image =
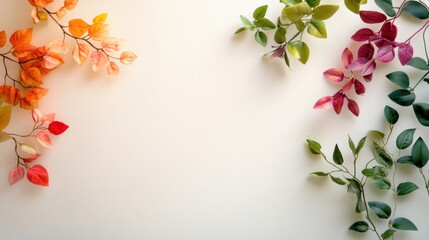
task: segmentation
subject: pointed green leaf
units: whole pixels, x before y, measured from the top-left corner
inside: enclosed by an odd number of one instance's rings
[[[405,149],[411,145],[413,141],[413,137],[416,129],[415,128],[413,129],[409,129],[405,130],[399,134],[396,140],[396,145],[398,149]]]
[[[411,59],[407,64],[408,65],[421,70],[429,70],[429,64],[423,59],[419,57],[415,57]]]
[[[392,17],[396,15],[396,13],[394,9],[392,4],[392,0],[375,0],[375,2],[381,10],[382,9],[388,16]]]
[[[382,132],[377,130],[370,130],[368,134],[375,137],[379,139],[383,139],[385,136],[386,135]]]
[[[283,56],[286,64],[290,69],[290,61],[288,56],[287,51],[284,51],[284,55]]]
[[[423,139],[420,137],[419,137],[414,144],[411,151],[411,154],[413,161],[418,168],[423,168],[427,163],[429,159],[429,150]]]
[[[390,80],[390,81],[394,83],[403,88],[408,88],[409,86],[409,78],[407,74],[405,72],[401,71],[395,71],[397,72],[393,72],[385,76]]]
[[[255,28],[255,27],[251,22],[251,21],[244,16],[240,15],[241,20],[243,24],[246,29],[251,30],[253,31]]]
[[[322,177],[328,176],[329,174],[330,173],[318,172],[311,172],[313,173],[309,173],[311,174]]]
[[[388,95],[388,96],[391,100],[399,105],[404,106],[409,106],[414,103],[416,97],[415,93],[414,93],[407,89],[397,89]]]
[[[424,126],[429,126],[429,104],[425,103],[415,103],[417,104],[413,104],[413,109],[416,116],[419,122]]]
[[[338,145],[336,143],[335,148],[333,154],[333,160],[336,164],[341,165],[342,165],[344,161],[343,158],[342,154],[339,148],[338,149]]]
[[[321,145],[317,142],[310,139],[305,140],[307,141],[307,145],[310,152],[317,155],[322,153],[321,150]]]
[[[305,0],[309,6],[314,8],[315,7],[319,5],[321,0]]]
[[[327,33],[325,23],[321,20],[311,19],[309,22],[308,26],[307,31],[309,34],[314,36],[318,38],[327,38]]]
[[[255,39],[260,45],[265,47],[267,44],[267,37],[265,33],[260,31],[257,31],[255,34]]]
[[[320,5],[313,10],[313,14],[312,17],[319,20],[324,20],[328,19],[333,16],[338,9],[340,7],[337,5]]]
[[[276,28],[276,25],[268,19],[266,18],[261,18],[257,20],[254,23],[255,26],[259,28],[262,28],[264,30],[271,30]]]
[[[2,130],[6,128],[9,124],[11,116],[12,110],[12,105],[8,105],[6,106],[0,106],[0,130]]]
[[[256,20],[260,19],[265,17],[267,11],[268,5],[263,5],[265,6],[261,6],[256,9],[253,14],[253,18]]]
[[[411,182],[403,182],[405,183],[400,183],[397,188],[397,195],[399,196],[406,195],[420,188],[415,184]]]
[[[285,7],[282,12],[283,15],[288,18],[291,22],[295,22],[299,20],[301,20],[301,18],[307,15],[310,15],[312,10],[311,9],[309,5],[305,2],[302,2],[300,3],[290,7]]]
[[[238,29],[234,34],[238,34],[247,30],[247,28],[246,27],[242,27]]]
[[[416,231],[418,230],[416,226],[411,221],[406,218],[400,217],[396,218],[395,218],[392,223],[393,228],[400,230],[407,230]]]
[[[362,190],[361,192],[362,187],[360,183],[357,181],[353,179],[347,179],[349,182],[347,190],[350,192],[355,194],[357,200],[355,210],[356,213],[360,213],[366,210],[366,208],[364,202],[362,198]]]
[[[347,229],[358,232],[361,232],[362,233],[367,231],[369,228],[369,226],[367,222],[363,221],[358,221],[354,223]]]
[[[374,179],[373,182],[376,187],[381,190],[389,190],[391,188],[391,184],[389,180],[385,179]]]
[[[397,161],[397,163],[404,164],[408,164],[415,165],[415,163],[412,157],[410,156],[404,156],[400,157]]]
[[[310,52],[308,47],[307,44],[301,41],[293,41],[295,42],[290,42],[287,46],[287,48],[290,54],[297,58],[300,62],[304,64],[308,61]]]
[[[379,166],[375,166],[371,168],[367,168],[362,170],[362,174],[367,177],[373,179],[383,179],[388,176],[389,171],[387,168]]]
[[[331,175],[330,176],[331,180],[336,183],[340,185],[344,185],[347,183],[342,180],[342,179],[335,177]]]
[[[407,1],[404,5],[402,9],[402,11],[416,18],[421,19],[425,19],[429,18],[429,11],[426,6],[421,3],[417,1]]]
[[[364,145],[366,141],[366,137],[363,137],[359,142],[357,148],[356,146],[356,150],[355,155],[358,155],[364,146]]]
[[[391,210],[390,206],[382,202],[376,201],[370,201],[369,200],[368,205],[373,212],[380,218],[385,219],[389,218],[391,214]]]
[[[375,142],[373,142],[373,144],[372,148],[374,156],[376,160],[379,164],[388,168],[390,168],[393,164],[393,160],[392,158],[385,149],[386,148],[382,147]]]
[[[307,25],[303,23],[305,22],[301,21],[303,20],[299,20],[295,22],[296,29],[299,31],[300,31],[304,30]]]
[[[387,230],[381,235],[382,239],[387,239],[393,236],[396,231],[395,229],[389,229]]]
[[[360,9],[360,4],[355,2],[354,0],[344,0],[344,2],[347,8],[352,12],[358,14]]]
[[[349,147],[353,153],[354,154],[356,155],[356,147],[353,141],[349,135],[348,138]]]
[[[399,113],[396,110],[391,107],[386,105],[384,109],[384,114],[386,119],[389,124],[394,124],[398,121],[399,117]]]

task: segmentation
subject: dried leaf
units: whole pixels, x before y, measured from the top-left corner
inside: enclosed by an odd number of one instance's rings
[[[108,59],[105,53],[100,51],[95,51],[91,54],[90,61],[94,72],[96,72],[108,62]]]
[[[109,75],[118,75],[119,73],[119,68],[115,62],[110,62],[107,68],[107,71]]]
[[[125,42],[125,40],[111,37],[108,37],[104,38],[101,44],[101,45],[103,49],[104,50],[108,52],[115,52],[121,50]]]
[[[48,93],[48,90],[40,87],[34,87],[31,91],[27,92],[27,94],[22,98],[20,103],[20,107],[24,109],[28,109],[30,110],[34,108],[38,108],[38,100],[39,100]]]
[[[79,38],[83,36],[88,30],[90,26],[90,25],[85,22],[84,20],[80,19],[73,19],[69,21],[69,30],[72,35],[77,38]]]
[[[65,0],[64,3],[64,7],[68,10],[73,10],[77,4],[78,2],[78,0]]]
[[[27,45],[31,43],[32,35],[32,28],[29,28],[25,29],[19,30],[13,33],[10,38],[10,43],[11,43],[13,47],[15,47],[19,45]]]
[[[10,121],[12,110],[12,106],[10,105],[6,105],[8,106],[0,106],[0,130],[1,130],[5,129],[8,125]]]
[[[4,47],[4,44],[5,46],[7,40],[7,36],[5,31],[0,31],[0,48],[3,47]]]
[[[0,99],[1,99],[5,102],[11,104],[15,106],[16,105],[21,101],[21,93],[19,89],[8,85],[2,85],[4,86],[0,86]]]
[[[89,55],[89,49],[88,45],[84,44],[77,44],[75,48],[74,49],[72,54],[75,61],[80,65],[81,65],[85,62]]]
[[[67,43],[62,40],[57,40],[59,39],[51,41],[48,44],[44,45],[44,50],[49,53],[50,53],[67,54],[68,52],[68,47]]]
[[[12,53],[15,57],[19,58],[23,58],[27,56],[36,50],[38,48],[35,46],[30,44],[27,44],[23,45],[19,45],[15,46]]]
[[[24,86],[34,87],[35,86],[39,86],[44,83],[43,82],[42,75],[39,69],[35,67],[31,67],[31,68],[25,70],[21,70],[20,72],[21,82]]]
[[[47,6],[50,3],[54,1],[55,0],[28,0],[30,4],[34,6],[35,7],[39,8],[43,8]]]
[[[58,67],[62,64],[64,63],[64,61],[60,55],[52,52],[53,53],[49,53],[44,56],[43,57],[41,63],[42,67],[46,69],[50,70],[54,69]]]
[[[55,13],[58,19],[61,19],[66,15],[67,11],[65,7],[62,7],[56,12]]]

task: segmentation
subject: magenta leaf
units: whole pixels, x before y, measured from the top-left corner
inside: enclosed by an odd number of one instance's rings
[[[348,101],[348,108],[355,116],[359,116],[360,111],[359,108],[358,104],[356,103],[357,102],[351,99],[347,99]]]
[[[330,96],[327,96],[323,97],[316,102],[313,108],[314,109],[327,109],[331,107],[332,105],[332,97]]]
[[[342,91],[345,93],[349,91],[353,85],[355,80],[353,77],[352,79],[351,79],[343,86]]]
[[[413,47],[408,43],[402,43],[404,44],[400,44],[398,48],[398,57],[402,65],[405,65],[412,59],[414,51],[413,52]]]
[[[332,68],[327,70],[323,73],[324,77],[332,81],[339,82],[341,82],[344,78],[344,74],[342,70],[337,68]]]
[[[353,60],[353,53],[347,48],[346,47],[342,54],[342,63],[345,69],[348,69],[349,66]]]
[[[376,68],[376,65],[375,60],[371,60],[368,62],[364,65],[363,64],[362,71],[362,76],[366,76],[372,74]]]
[[[364,44],[359,48],[358,53],[358,58],[361,58],[372,59],[374,55],[375,50],[372,44],[370,43],[366,43],[368,44]]]
[[[381,36],[386,39],[390,41],[394,41],[396,39],[397,33],[397,29],[396,25],[395,25],[390,22],[385,22],[382,27],[381,30]]]
[[[365,58],[359,58],[355,60],[350,64],[349,69],[353,71],[362,70],[363,66],[368,62],[369,62],[369,59]]]
[[[365,93],[365,87],[359,80],[355,80],[354,82],[354,86],[356,94],[361,95]]]
[[[359,30],[353,35],[352,35],[351,39],[358,42],[363,42],[369,40],[374,34],[373,30],[372,30],[368,28],[364,28]]]
[[[340,95],[334,99],[333,104],[334,111],[338,114],[340,113],[343,106],[344,100],[344,95],[342,94]]]
[[[284,47],[280,47],[275,50],[274,51],[271,56],[271,57],[275,58],[273,57],[283,57],[284,51],[285,51],[285,47],[283,46]]]
[[[370,24],[379,23],[386,21],[387,17],[383,14],[379,12],[375,11],[360,11],[359,14],[363,22]]]
[[[385,45],[378,49],[376,56],[376,58],[378,61],[386,63],[391,61],[394,59],[395,55],[394,48],[396,47],[393,45]]]
[[[373,77],[373,73],[371,73],[371,74],[363,76],[364,80],[367,82],[371,82]]]

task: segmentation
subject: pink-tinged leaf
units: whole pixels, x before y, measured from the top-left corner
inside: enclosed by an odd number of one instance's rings
[[[42,66],[43,67],[47,69],[54,69],[58,67],[59,66],[65,62],[60,58],[58,56],[54,55],[46,54],[48,55],[43,56],[41,64]]]
[[[92,66],[93,71],[96,72],[102,67],[107,64],[108,60],[108,59],[105,53],[100,51],[95,51],[91,54],[90,61],[90,62]]]
[[[283,55],[285,51],[285,46],[281,47],[280,47],[273,51],[272,55],[271,56],[272,58],[279,57],[283,57]]]
[[[37,8],[33,8],[31,12],[31,16],[33,20],[33,24],[39,23],[40,22],[40,18],[38,13],[38,9]]]
[[[334,111],[338,114],[340,113],[343,106],[344,100],[344,95],[342,94],[338,96],[338,97],[334,99],[333,104]]]
[[[50,114],[45,114],[43,117],[42,121],[45,123],[50,123],[55,120],[56,113],[55,115],[55,113],[48,113]]]
[[[376,67],[376,65],[375,60],[371,60],[365,64],[362,68],[361,72],[362,76],[366,76],[371,74],[375,71]]]
[[[404,65],[406,64],[412,59],[414,51],[412,46],[408,43],[402,43],[404,44],[400,44],[398,48],[398,57],[402,65]]]
[[[353,77],[352,79],[351,79],[343,86],[342,91],[345,93],[349,91],[353,85],[355,80]]]
[[[355,90],[356,94],[361,95],[365,93],[365,87],[359,80],[355,80],[354,85]]]
[[[353,59],[353,53],[347,48],[346,47],[342,54],[342,63],[345,69],[348,69],[349,65],[352,63]]]
[[[348,108],[355,116],[359,116],[360,111],[359,108],[358,104],[356,103],[357,102],[351,99],[347,99],[348,101]]]
[[[369,40],[374,34],[373,30],[372,30],[368,28],[364,28],[359,30],[353,35],[352,35],[351,39],[358,42],[363,42]]]
[[[25,169],[22,167],[16,167],[12,169],[11,169],[9,173],[8,179],[9,183],[9,185],[12,185],[24,178],[25,174]]]
[[[42,131],[41,131],[36,134],[36,138],[40,144],[41,145],[46,148],[51,148],[52,146],[52,144],[49,136],[46,132]]]
[[[363,22],[370,24],[379,23],[386,21],[387,17],[383,14],[379,12],[375,11],[360,11],[359,14]]]
[[[41,155],[39,154],[32,154],[25,158],[23,158],[23,161],[26,163],[30,163],[38,159]]]
[[[34,165],[34,166],[30,168],[27,172],[27,179],[32,183],[36,185],[45,186],[49,186],[49,178],[47,170],[42,166],[40,165]]]
[[[109,75],[118,75],[119,73],[119,68],[115,62],[111,62],[108,64],[107,71]]]
[[[394,50],[395,46],[391,45],[386,45],[378,49],[376,56],[376,59],[381,62],[386,63],[391,61],[395,58],[395,54]]]
[[[371,74],[363,76],[364,80],[367,82],[371,82],[373,77],[373,73],[371,73]]]
[[[32,117],[34,122],[37,123],[42,120],[42,115],[41,111],[36,108],[33,108],[32,111]]]
[[[124,44],[125,44],[125,40],[111,37],[107,37],[105,38],[104,38],[101,44],[101,45],[103,49],[104,50],[108,52],[115,52],[121,50]]]
[[[396,25],[392,24],[392,22],[385,22],[382,27],[381,30],[381,37],[382,37],[390,41],[395,41],[396,37],[397,37],[397,33],[398,31]]]
[[[327,96],[320,98],[315,104],[313,108],[314,109],[327,109],[331,107],[332,105],[332,97],[330,96]]]
[[[133,63],[137,57],[134,53],[129,51],[125,51],[124,53],[123,51],[120,57],[121,64],[122,63],[127,65]]]
[[[31,146],[27,144],[21,144],[19,145],[21,150],[26,153],[33,155],[37,154],[37,150]]]
[[[368,44],[364,44],[359,48],[358,53],[358,58],[361,58],[372,59],[374,55],[375,50],[373,45],[370,43],[366,43]]]
[[[344,78],[344,74],[342,70],[337,68],[333,68],[326,70],[323,74],[325,78],[329,79],[329,80],[337,82],[341,82]]]
[[[349,69],[353,71],[355,71],[362,70],[363,66],[368,62],[369,62],[369,59],[365,58],[359,58],[355,60],[349,65]]]
[[[67,43],[62,40],[53,40],[44,46],[45,51],[48,52],[54,52],[60,54],[67,54],[68,52],[68,47]]]
[[[72,53],[73,57],[74,60],[80,65],[81,65],[85,62],[89,55],[89,46],[85,44],[77,44]]]

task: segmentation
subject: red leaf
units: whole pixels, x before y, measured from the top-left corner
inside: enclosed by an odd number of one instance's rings
[[[364,80],[367,82],[371,82],[373,77],[373,73],[371,73],[371,74],[363,76]]]
[[[344,78],[344,74],[341,69],[336,68],[332,68],[327,70],[323,73],[324,77],[330,80],[337,82],[341,82]]]
[[[338,114],[340,113],[343,106],[344,100],[344,96],[342,93],[341,95],[334,99],[333,103],[333,107],[336,113]]]
[[[36,185],[45,186],[49,186],[49,178],[47,170],[42,166],[40,165],[34,165],[34,166],[30,168],[27,172],[27,179],[32,183]]]
[[[376,11],[360,11],[359,14],[363,22],[371,24],[384,22],[387,18],[386,15]]]
[[[385,22],[382,27],[381,30],[381,36],[386,39],[390,41],[394,41],[396,39],[397,33],[397,29],[396,25],[395,25],[390,22]]]
[[[358,53],[358,58],[361,58],[372,59],[374,54],[375,50],[372,44],[368,43],[366,44],[364,44],[359,48]]]
[[[366,63],[369,62],[369,59],[365,58],[359,58],[355,60],[350,64],[349,69],[353,71],[360,70],[361,70]]]
[[[376,65],[375,60],[372,60],[368,62],[362,67],[362,76],[366,76],[372,74],[376,68]]]
[[[348,99],[348,108],[355,116],[359,116],[360,111],[357,103],[355,103],[357,102],[351,99]]]
[[[345,93],[350,90],[354,83],[355,79],[353,78],[351,79],[343,86],[342,91]]]
[[[22,167],[16,167],[12,169],[11,170],[9,173],[8,180],[10,185],[12,185],[19,181],[23,178],[24,178],[25,174],[25,169]]]
[[[395,55],[394,48],[396,47],[393,45],[386,45],[378,49],[376,56],[376,59],[381,62],[386,63],[391,61],[394,59]]]
[[[38,154],[33,154],[29,156],[28,157],[23,159],[24,162],[26,163],[30,163],[34,161],[40,157],[42,155]]]
[[[347,48],[346,47],[342,54],[342,63],[344,67],[344,68],[348,69],[349,66],[353,60],[353,53]]]
[[[354,85],[355,90],[356,94],[361,95],[365,93],[365,87],[359,80],[355,80]]]
[[[327,96],[323,97],[316,102],[313,108],[314,109],[326,109],[331,107],[332,105],[332,97],[330,96]]]
[[[352,35],[351,39],[353,39],[355,41],[361,42],[369,40],[374,34],[374,33],[371,29],[367,28],[364,28],[359,30],[353,35]]]
[[[59,135],[61,134],[68,129],[69,126],[59,121],[53,121],[49,124],[48,128],[49,132],[50,132],[55,135]]]
[[[412,59],[413,55],[413,47],[408,43],[402,43],[404,44],[400,44],[398,48],[398,57],[402,65],[404,65],[410,61]]]

